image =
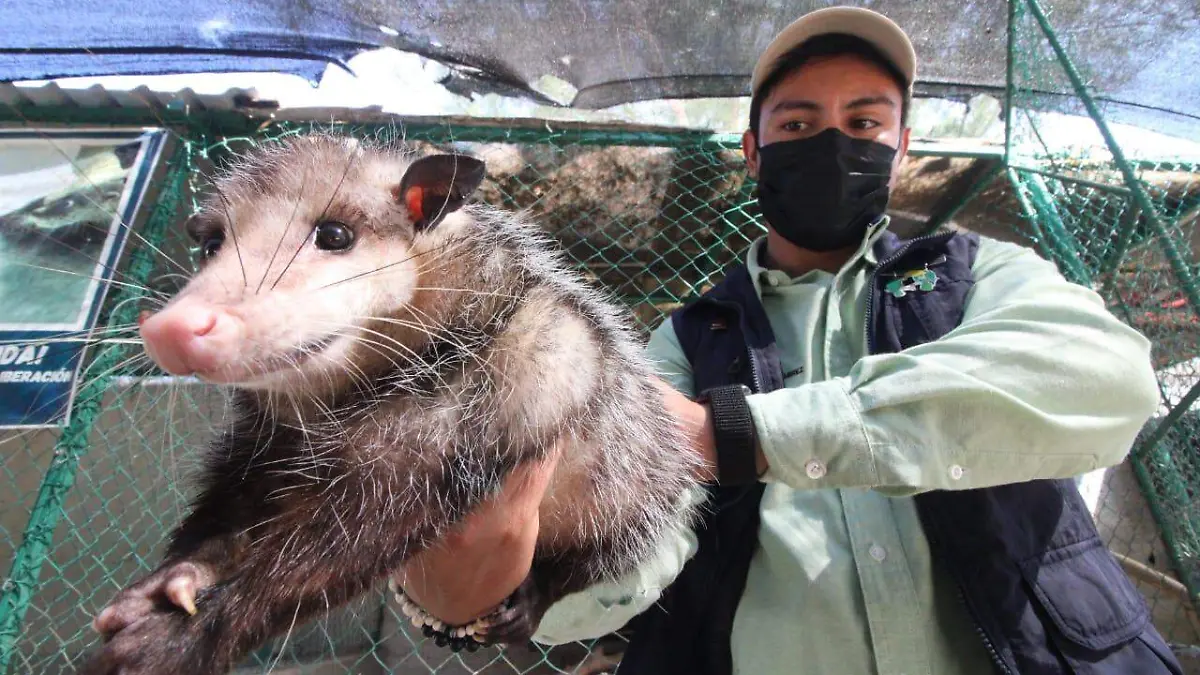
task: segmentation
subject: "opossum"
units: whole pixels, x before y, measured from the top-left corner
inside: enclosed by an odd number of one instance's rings
[[[487,632],[490,644],[528,641],[550,604],[570,593],[626,572],[646,558],[669,529],[691,526],[697,506],[684,498],[703,466],[665,402],[626,309],[583,278],[527,213],[485,206],[470,199],[485,177],[485,163],[464,153],[445,152],[419,157],[401,143],[371,143],[323,131],[259,146],[214,179],[212,193],[186,227],[200,250],[199,270],[165,306],[145,319],[140,329],[146,352],[162,369],[230,387],[235,418],[206,455],[196,496],[156,570],[125,589],[94,621],[107,638],[82,673],[224,673],[265,641],[358,596],[392,574],[495,491],[510,471],[560,448],[561,455],[539,514],[540,532],[531,572],[510,606]]]

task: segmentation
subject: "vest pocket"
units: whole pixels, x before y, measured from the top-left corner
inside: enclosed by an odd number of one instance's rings
[[[1104,663],[1114,658],[1119,662],[1130,655],[1114,655],[1148,628],[1150,615],[1143,598],[1097,536],[1087,540],[1060,548],[1021,563],[1022,574],[1032,592],[1032,596],[1059,634],[1052,638],[1057,642],[1062,656],[1079,673],[1109,673]]]

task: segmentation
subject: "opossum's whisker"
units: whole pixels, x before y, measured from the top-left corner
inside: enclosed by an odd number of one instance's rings
[[[336,186],[327,203],[319,216],[315,220],[309,233],[310,238],[318,225],[322,222],[334,200],[339,192],[353,165],[358,155],[359,154],[351,150],[350,157]],[[308,240],[307,236],[301,243],[289,261],[276,279],[271,288],[273,290],[293,263]]]
[[[404,366],[412,364],[408,359],[404,359],[404,364],[397,363],[395,358],[403,358],[403,354],[379,341],[367,339],[367,337],[339,334],[353,341],[356,344],[364,346],[386,360],[397,371],[403,370]],[[370,385],[370,380],[365,381],[367,388],[367,392],[375,388]],[[404,345],[397,344],[397,346],[408,350]]]
[[[385,334],[360,326],[350,324],[331,322],[322,322],[328,325],[340,328],[349,328],[374,334],[395,345],[399,350],[377,341],[360,336],[341,333],[337,334],[347,338],[358,344],[363,344],[377,353],[390,363],[396,371],[403,371],[405,366],[427,366],[420,371],[434,374],[438,379],[439,383],[445,387],[446,383],[436,369],[437,364],[425,364],[418,353],[408,346]],[[401,382],[389,380],[387,385],[394,386],[402,386]],[[399,363],[393,357],[404,357],[404,365]],[[399,349],[412,357],[408,359]]]
[[[131,323],[115,324],[108,324],[94,328],[91,332],[96,333],[122,332],[137,331],[140,327],[138,322],[129,322]]]
[[[177,483],[180,475],[178,452],[179,444],[168,442],[166,450],[167,459],[166,474],[173,483]],[[181,396],[181,387],[168,387],[168,412],[166,429],[175,429],[175,414],[178,401]],[[148,411],[157,406],[146,406]],[[139,388],[140,392],[147,391],[143,388]]]
[[[133,393],[133,401],[129,400],[128,394],[122,394],[130,410],[140,411],[135,415],[127,418],[122,421],[138,438],[145,447],[153,447],[152,443],[140,431],[152,426],[146,422],[154,415],[161,411],[161,407],[156,405],[150,406],[143,406],[139,403],[146,394],[146,389],[135,385],[131,387]],[[145,493],[139,493],[138,498],[146,507],[147,512],[153,512],[153,507],[147,500]],[[168,387],[169,392],[176,392],[178,387]]]
[[[262,277],[255,291],[256,296],[259,293],[282,245],[298,210],[299,206],[302,201],[304,187],[307,185],[307,180],[311,166],[306,166],[299,188],[297,192],[292,212],[284,228],[282,228],[279,240],[276,247],[264,269]]]
[[[100,381],[125,368],[131,367],[143,360],[149,361],[149,358],[144,352],[135,354],[100,373],[92,375],[87,372],[83,373],[90,376],[80,382],[78,389],[80,390],[98,381]]]
[[[366,401],[371,404],[378,402],[370,396],[374,388],[374,384],[372,378],[360,367],[356,364],[347,364],[347,366],[352,372],[347,373],[358,394]],[[344,415],[352,419],[362,417],[365,411],[359,410],[352,406],[345,406],[333,412]]]
[[[414,286],[413,291],[433,291],[455,293],[468,293],[476,296],[502,298],[516,300],[522,299],[522,296],[518,295],[493,291],[489,291],[467,288],[440,287],[432,286]]]
[[[466,238],[460,237],[449,240],[441,246],[434,249],[438,255],[424,260],[418,265],[415,271],[418,276],[424,276],[434,271],[444,271],[445,267],[456,260],[457,256],[471,249],[471,243]]]
[[[347,404],[334,411],[338,415],[347,420],[359,420],[372,414],[371,407],[383,401],[382,397],[377,394],[378,383],[359,366],[350,364],[354,372],[350,379],[357,387],[358,393],[365,406],[363,407]],[[394,362],[386,353],[371,345],[364,345],[390,362]],[[393,386],[402,391],[410,391],[411,388]]]
[[[468,249],[470,242],[465,238],[459,237],[448,240],[439,246],[424,250],[399,261],[387,264],[343,281],[376,274],[385,270],[391,269],[400,264],[418,258],[423,258],[413,271],[414,275],[418,277],[426,275],[435,270],[440,270],[447,264],[455,260],[456,256]],[[431,253],[436,254],[429,258],[423,257]]]
[[[118,335],[135,331],[138,327],[132,324],[127,326],[116,326],[100,328],[90,330],[68,331],[56,336],[43,338],[27,339],[0,340],[0,346],[12,344],[18,344],[35,346],[50,345],[61,342],[91,342],[103,340],[105,335]]]
[[[143,344],[143,340],[139,338],[101,337],[79,337],[75,338],[63,337],[54,337],[28,342],[12,340],[0,342],[0,345],[11,344],[20,344],[35,345],[40,343],[43,345],[55,345],[59,343],[77,343],[85,345],[114,344],[134,344],[138,345]],[[48,350],[47,355],[51,354],[55,350]]]
[[[195,274],[167,273],[156,276],[156,280],[165,281],[175,279],[180,279],[185,284],[193,278]]]
[[[419,252],[397,261],[383,265],[377,268],[348,277],[313,289],[314,292],[352,281],[357,280],[370,275],[376,274],[384,270],[405,264],[416,258],[438,252],[441,247],[436,247]]]
[[[88,253],[82,249],[44,235],[43,240],[54,245],[72,252],[118,277],[130,278],[128,273],[115,266],[106,263],[102,261],[96,256]],[[106,280],[101,280],[107,283],[117,283],[116,281]],[[11,264],[19,264],[25,266],[30,266],[19,262],[15,262]],[[99,277],[90,277],[93,279],[99,279]],[[74,274],[84,275],[80,273],[76,272]]]
[[[321,321],[322,324],[341,329],[366,332],[378,336],[412,356],[414,361],[405,360],[405,365],[420,364],[420,355],[411,348],[393,337],[366,327],[352,323],[329,321]],[[400,352],[375,341],[371,341],[351,333],[337,332],[336,334],[354,341],[368,342],[386,349],[395,356],[401,356]],[[400,364],[392,360],[391,365],[396,368],[402,368]]]
[[[441,361],[428,362],[420,357],[417,353],[406,345],[397,344],[403,349],[414,357],[409,361],[408,365],[417,367],[417,374],[430,374],[434,376],[438,385],[442,387],[450,386],[439,369],[445,364]],[[452,336],[446,336],[445,341],[450,342],[460,348],[461,352],[481,364],[485,363],[466,345],[455,343]],[[414,393],[418,393],[407,387],[404,379],[388,378],[388,385]],[[423,330],[423,326],[411,325],[414,329]],[[376,334],[384,335],[375,331],[368,331]],[[432,336],[432,332],[424,331]],[[402,370],[398,365],[396,370]]]
[[[485,373],[491,370],[487,366],[487,361],[480,356],[462,337],[451,332],[446,329],[435,331],[430,328],[437,325],[427,314],[415,306],[410,306],[411,309],[424,315],[430,320],[430,324],[406,321],[402,319],[390,317],[376,317],[368,316],[359,318],[397,325],[415,330],[435,340],[443,340],[452,344],[482,367]],[[433,364],[434,369],[440,364]]]
[[[67,270],[17,261],[10,261],[9,264],[52,272],[81,277],[92,280],[124,287],[128,287],[165,297],[165,294],[151,289],[143,285],[129,283],[113,280],[106,280],[93,275]]]
[[[186,273],[166,272],[158,276],[159,279],[166,279],[179,278],[185,281],[189,280],[194,277],[194,273]]]
[[[309,392],[305,397],[319,415],[324,416],[325,421],[309,419],[303,420],[306,427],[318,437],[326,440],[331,436],[340,438],[346,436],[347,430],[343,420],[338,417],[338,412],[331,409],[328,404]],[[312,441],[304,443],[305,448],[312,460],[311,465],[318,466],[316,459],[330,453],[334,452],[336,448],[331,446],[324,452],[316,454]],[[330,379],[332,387],[332,376],[327,374]]]
[[[346,360],[341,365],[349,371],[344,373],[349,379],[351,385],[364,399],[370,395],[374,388],[373,381],[362,368],[351,360]],[[328,404],[321,404],[331,422],[337,425],[339,429],[344,429],[345,417],[352,419],[353,415],[345,416],[346,412],[355,413],[354,406],[344,406],[336,410],[331,409]],[[324,377],[328,386],[327,391],[336,391],[338,386],[333,373],[327,369],[320,372]],[[305,354],[310,354],[316,353],[314,349],[303,349]],[[334,335],[345,336],[339,331],[335,331]],[[387,356],[380,352],[384,357],[390,361]]]
[[[114,316],[129,303],[137,304],[141,303],[150,308],[160,308],[165,306],[169,299],[160,298],[153,296],[131,296],[118,301],[114,306],[110,316]]]
[[[212,185],[222,203],[238,259],[243,279],[244,287],[248,286],[246,272],[234,223],[230,210],[229,202],[215,181]]]

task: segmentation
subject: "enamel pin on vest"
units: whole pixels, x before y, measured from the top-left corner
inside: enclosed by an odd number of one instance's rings
[[[945,256],[940,256],[939,258],[920,269],[911,270],[898,274],[894,274],[894,279],[885,285],[885,290],[896,298],[903,297],[910,291],[920,291],[925,292],[932,291],[936,285],[939,277],[928,267],[945,261]]]

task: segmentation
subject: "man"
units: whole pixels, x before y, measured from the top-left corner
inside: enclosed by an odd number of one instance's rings
[[[910,139],[905,123],[917,63],[909,40],[893,22],[867,9],[833,8],[804,15],[774,38],[753,69],[751,117],[742,145],[768,229],[714,293],[741,312],[720,315],[714,304],[696,303],[655,329],[648,348],[672,389],[665,396],[719,482],[713,503],[727,504],[696,530],[667,533],[657,558],[618,583],[604,584],[562,600],[543,619],[537,639],[550,644],[599,636],[633,622],[634,639],[620,673],[975,675],[982,673],[1179,673],[1178,666],[1149,622],[1139,596],[1101,546],[1069,478],[1120,461],[1159,401],[1146,339],[1111,316],[1096,293],[1065,281],[1052,265],[1017,245],[958,235],[907,247],[887,234],[886,198]],[[524,578],[536,533],[536,507],[553,461],[515,477],[504,493],[441,548],[424,554],[404,571],[403,586],[426,610],[452,623],[465,623],[506,597]],[[892,269],[892,255],[925,267]],[[754,384],[746,395],[735,382]]]

